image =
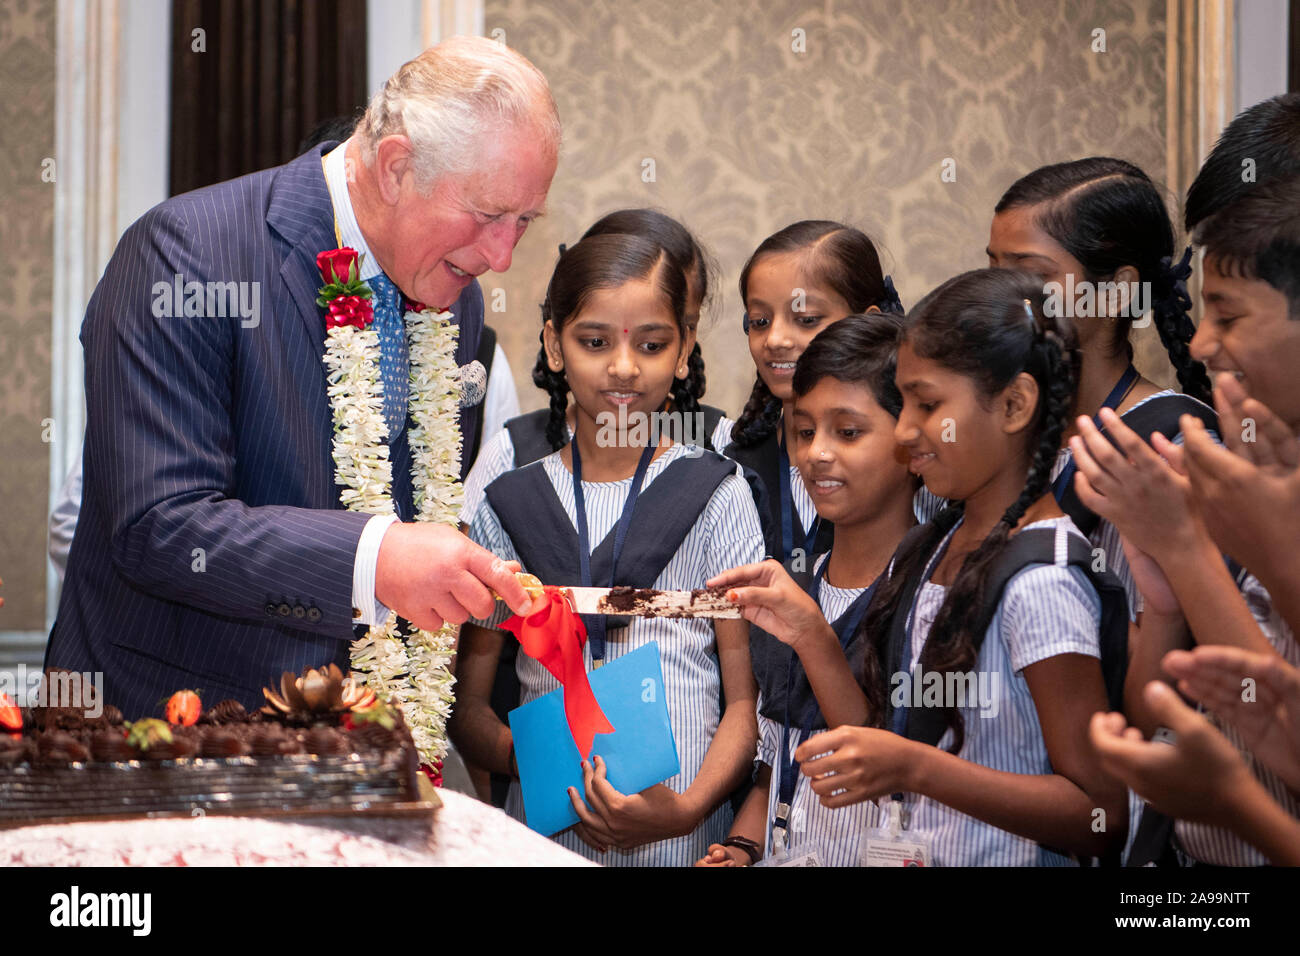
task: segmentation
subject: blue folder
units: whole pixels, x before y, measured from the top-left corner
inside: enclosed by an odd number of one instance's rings
[[[596,735],[591,755],[603,758],[611,786],[625,794],[634,794],[677,775],[680,765],[666,704],[658,643],[652,642],[608,662],[588,674],[593,693],[615,732]],[[562,687],[509,712],[527,826],[544,835],[550,836],[579,822],[566,789],[571,786],[583,793],[581,758],[565,718]]]

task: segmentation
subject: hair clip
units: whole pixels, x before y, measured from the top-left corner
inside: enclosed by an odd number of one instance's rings
[[[559,243],[558,247],[558,251],[560,256],[564,255],[567,249],[566,243]]]
[[[885,275],[883,281],[884,293],[877,305],[883,312],[902,315],[905,311],[901,299],[895,287],[891,275]]]
[[[747,312],[742,315],[742,328],[745,333],[748,334],[750,330],[750,319]]]
[[[1029,298],[1024,298],[1023,301],[1025,312],[1030,322],[1031,326],[1036,324],[1035,318]]]

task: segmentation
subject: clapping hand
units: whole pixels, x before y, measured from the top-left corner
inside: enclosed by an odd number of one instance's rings
[[[1192,500],[1216,545],[1247,568],[1264,570],[1289,567],[1295,562],[1295,543],[1300,540],[1300,444],[1286,423],[1260,402],[1248,396],[1241,383],[1225,372],[1216,380],[1215,399],[1224,446],[1217,445],[1196,417],[1185,416],[1182,423],[1185,441],[1182,457],[1190,480]]]
[[[1277,655],[1263,655],[1228,646],[1207,645],[1189,651],[1172,651],[1164,657],[1163,667],[1176,680],[1180,690],[1199,701],[1240,733],[1246,749],[1283,779],[1291,789],[1300,792],[1300,672]]]
[[[1112,523],[1132,546],[1158,560],[1170,549],[1185,549],[1200,528],[1190,501],[1190,490],[1188,478],[1177,471],[1173,462],[1163,457],[1125,424],[1112,409],[1102,409],[1100,416],[1108,434],[1116,440],[1116,448],[1086,415],[1077,420],[1079,434],[1070,439],[1070,447],[1078,470],[1074,480],[1076,492],[1083,505]]]
[[[1144,741],[1139,729],[1127,726],[1123,713],[1094,713],[1090,725],[1090,736],[1105,769],[1162,812],[1177,818],[1221,825],[1237,810],[1237,798],[1256,782],[1236,748],[1202,716],[1187,706],[1167,684],[1153,680],[1143,690],[1146,707],[1157,721],[1177,734],[1174,744]]]

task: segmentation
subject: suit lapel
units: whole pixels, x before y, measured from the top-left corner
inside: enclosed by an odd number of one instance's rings
[[[315,262],[318,252],[336,247],[333,210],[322,168],[321,157],[337,144],[331,142],[322,144],[284,166],[272,186],[266,222],[290,247],[281,265],[280,275],[293,299],[310,339],[317,346],[319,356],[324,352],[324,316],[315,300],[320,280]]]
[[[337,247],[333,209],[322,167],[322,157],[338,144],[327,141],[282,168],[272,187],[266,222],[290,246],[279,273],[296,306],[318,360],[314,364],[319,376],[312,384],[322,396],[327,392],[323,358],[325,348],[324,313],[316,301],[321,280],[315,259],[320,251]],[[413,518],[413,492],[409,472],[411,456],[405,428],[398,439],[390,444],[390,458],[393,462],[393,496],[396,511],[404,521]],[[326,417],[320,426],[327,437],[332,434],[327,403]]]

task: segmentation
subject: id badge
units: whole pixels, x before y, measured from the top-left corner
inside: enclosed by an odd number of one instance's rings
[[[778,821],[789,819],[790,827],[789,831],[779,823],[772,829],[771,854],[755,865],[773,867],[825,867],[824,859],[815,842],[805,838],[804,810],[796,807],[792,813],[789,805],[781,804],[778,808]]]
[[[822,856],[816,844],[805,841],[794,845],[787,850],[779,849],[755,865],[761,867],[822,867],[826,866]]]
[[[865,839],[862,855],[862,865],[868,867],[923,867],[932,865],[931,860],[929,842],[912,834],[905,833],[895,837],[876,835]]]
[[[886,822],[882,828],[873,832],[864,840],[861,855],[861,864],[866,867],[924,867],[933,865],[929,840],[920,834],[903,829],[902,820],[902,800],[893,798],[888,805]]]

